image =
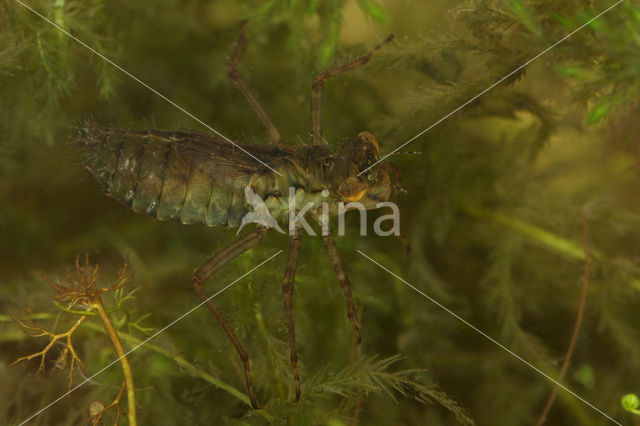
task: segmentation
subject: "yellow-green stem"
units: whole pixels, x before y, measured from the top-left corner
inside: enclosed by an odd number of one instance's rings
[[[146,341],[142,347],[146,350],[152,351],[162,355],[171,360],[191,374],[227,392],[250,407],[251,405],[247,395],[230,385],[207,373],[190,362],[180,355],[171,352],[162,347]],[[135,347],[140,345],[144,342],[137,337],[121,331],[118,336],[131,347]],[[25,338],[25,334],[21,332],[19,333],[0,334],[0,342],[20,340]],[[35,319],[50,320],[55,318],[55,315],[50,313],[36,313],[26,316],[30,319]],[[84,328],[101,333],[106,333],[105,329],[101,326],[92,322],[84,322]],[[267,409],[261,409],[257,413],[261,415],[269,422],[273,422],[273,416]],[[12,316],[0,314],[0,323],[13,321]]]
[[[97,296],[93,301],[93,305],[97,311],[99,316],[103,323],[105,329],[117,353],[123,372],[126,385],[128,409],[127,413],[130,426],[137,426],[136,414],[135,393],[132,371],[123,346],[121,341],[99,296]]]

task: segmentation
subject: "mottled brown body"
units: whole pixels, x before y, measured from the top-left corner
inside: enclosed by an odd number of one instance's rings
[[[322,98],[326,80],[367,62],[378,49],[394,37],[389,37],[365,55],[341,66],[329,69],[314,80],[311,97],[311,145],[287,146],[255,94],[246,83],[237,68],[245,43],[242,30],[227,71],[231,80],[254,111],[267,130],[272,145],[237,144],[221,138],[188,130],[171,132],[151,130],[142,131],[107,129],[90,123],[79,130],[78,143],[84,146],[86,167],[106,189],[109,195],[134,210],[160,219],[184,223],[234,227],[242,224],[246,214],[256,205],[263,210],[265,205],[272,218],[279,222],[285,222],[294,206],[323,224],[323,239],[329,258],[346,298],[347,316],[353,326],[356,346],[360,343],[360,329],[350,283],[333,238],[324,227],[328,222],[326,215],[338,215],[340,202],[358,202],[365,209],[377,208],[379,202],[388,201],[392,186],[384,162],[374,170],[371,166],[379,160],[379,143],[369,132],[361,132],[354,138],[347,140],[334,152],[322,137]],[[278,229],[271,220],[260,224],[255,231],[249,232],[219,252],[194,273],[193,283],[205,306],[221,324],[243,363],[249,401],[255,409],[260,408],[251,378],[249,356],[240,341],[206,292],[204,285],[215,273],[230,261],[260,243],[271,227]],[[301,225],[293,220],[289,228],[291,235],[288,260],[282,287],[289,336],[290,358],[295,386],[295,400],[299,401],[301,392],[293,315],[293,294],[302,233]],[[306,210],[307,202],[316,207]]]
[[[326,188],[323,168],[313,163],[318,158],[309,158],[318,148],[303,146],[289,148],[245,145],[250,152],[254,152],[282,172],[282,177],[263,166],[228,142],[208,135],[186,130],[174,132],[151,130],[143,131],[108,129],[91,124],[79,130],[79,141],[85,148],[85,166],[103,186],[109,195],[135,211],[155,217],[160,220],[180,222],[186,224],[205,224],[211,226],[239,226],[244,215],[251,209],[245,198],[244,189],[249,185],[267,204],[276,220],[286,220],[288,187],[298,188],[298,204],[317,199],[321,191]]]

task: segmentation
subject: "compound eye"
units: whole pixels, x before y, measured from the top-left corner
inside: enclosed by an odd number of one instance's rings
[[[330,168],[333,164],[333,158],[329,156],[330,157],[326,157],[322,160],[322,164],[321,164],[323,168]]]
[[[367,179],[369,182],[373,182],[375,179],[374,175],[370,172],[368,172],[367,175]]]

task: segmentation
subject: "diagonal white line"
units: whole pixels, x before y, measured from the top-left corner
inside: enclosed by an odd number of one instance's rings
[[[182,107],[135,76],[82,41],[54,22],[50,20],[20,0],[15,1],[59,30],[72,39],[98,56],[102,59],[116,68],[152,92],[208,129],[215,134],[236,147],[257,161],[277,174],[281,176],[283,175],[271,167],[259,158],[249,152],[210,126]]]
[[[496,82],[479,93],[441,118],[419,133],[389,153],[383,156],[377,161],[359,173],[358,177],[413,141],[418,138],[431,129],[439,124],[465,107],[494,88],[501,83],[540,57],[559,45],[594,21],[614,8],[623,2],[625,0],[620,0],[570,33],[529,60],[500,79]]]
[[[520,356],[461,317],[402,278],[378,262],[359,250],[355,250],[360,254],[367,259],[381,268],[406,285],[410,287],[424,297],[460,321],[510,354],[537,372],[593,409],[617,425],[622,426],[622,424],[612,418],[601,410],[578,395],[574,392],[533,365]]]
[[[145,344],[187,316],[207,302],[226,290],[237,282],[268,262],[281,253],[284,250],[279,250],[273,255],[239,277],[205,300],[198,304],[176,319],[146,339],[128,351],[122,356],[116,359],[71,389],[61,396],[42,408],[31,416],[21,422],[18,426],[21,426],[28,422],[88,382],[116,363],[122,358],[125,357]]]

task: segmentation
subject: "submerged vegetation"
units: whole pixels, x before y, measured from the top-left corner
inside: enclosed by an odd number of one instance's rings
[[[405,194],[397,193],[403,237],[358,237],[358,215],[346,218],[353,231],[336,241],[342,253],[361,318],[362,346],[354,350],[342,294],[327,258],[312,254],[322,249],[320,240],[304,237],[293,300],[303,398],[295,404],[281,291],[284,256],[277,257],[215,298],[250,353],[255,384],[264,409],[252,410],[245,392],[242,367],[231,345],[212,317],[200,308],[163,330],[200,301],[191,289],[191,274],[213,254],[235,239],[234,230],[162,223],[134,213],[108,198],[80,166],[80,153],[68,143],[76,126],[88,118],[110,128],[202,129],[199,124],[13,0],[0,0],[0,369],[3,381],[0,415],[3,424],[18,424],[91,376],[88,382],[31,420],[31,424],[77,424],[83,421],[127,424],[455,424],[603,424],[608,419],[590,407],[359,254],[358,249],[620,423],[636,425],[640,387],[640,264],[640,120],[640,4],[625,0],[594,21],[590,21],[616,2],[599,0],[470,0],[454,2],[333,1],[114,1],[33,0],[29,6],[233,140],[259,143],[268,141],[261,125],[226,77],[227,63],[242,22],[246,19],[247,49],[239,66],[288,143],[308,143],[310,87],[316,73],[360,55],[392,33],[397,37],[366,65],[327,82],[323,135],[333,146],[365,129],[373,133],[388,153],[451,112],[456,112],[405,147],[423,154],[393,156]],[[213,294],[288,244],[286,238],[273,232],[262,245],[234,261],[206,285]],[[88,263],[70,263],[85,251],[104,271],[99,279]],[[519,67],[586,23],[586,27],[523,68]],[[141,343],[140,347],[94,378],[95,373]],[[461,109],[456,109],[507,75],[506,79]],[[125,258],[136,277],[118,273]],[[43,336],[37,340],[22,332],[23,327]]]

